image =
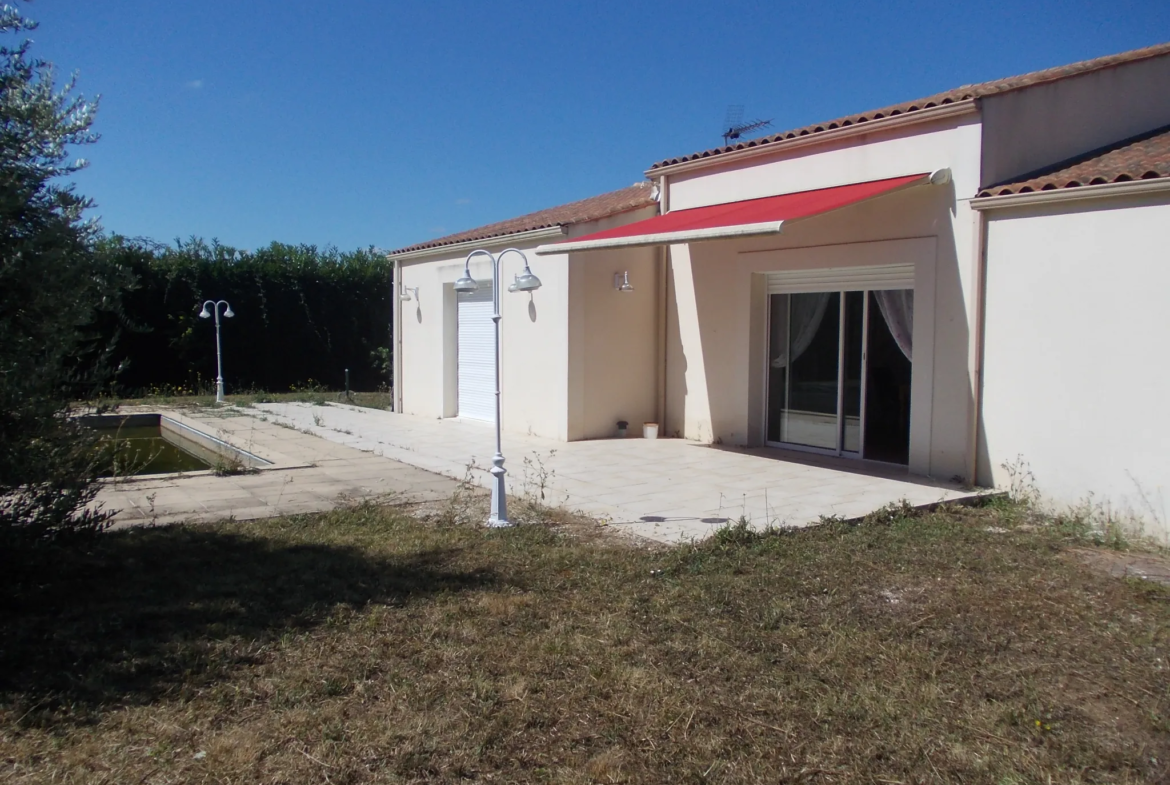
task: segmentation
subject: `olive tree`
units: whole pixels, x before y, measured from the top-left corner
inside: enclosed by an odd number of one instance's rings
[[[91,130],[97,104],[76,94],[74,77],[57,88],[52,65],[30,55],[30,41],[19,39],[36,25],[11,5],[0,6],[0,559],[28,552],[28,548],[96,533],[108,525],[108,514],[91,508],[97,484],[91,438],[67,417],[71,399],[96,380],[103,352],[92,340],[97,317],[116,312],[122,272],[99,263],[92,252],[99,228],[82,214],[92,203],[76,193],[68,178],[87,165],[83,159],[71,160],[70,147],[91,144],[98,138]]]

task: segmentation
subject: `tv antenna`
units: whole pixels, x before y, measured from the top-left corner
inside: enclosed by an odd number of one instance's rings
[[[744,105],[729,105],[723,126],[724,130],[722,134],[725,146],[729,145],[734,141],[739,139],[745,134],[771,125],[772,120],[756,120],[745,123],[743,121]]]

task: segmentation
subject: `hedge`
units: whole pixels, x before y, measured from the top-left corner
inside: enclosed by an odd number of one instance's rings
[[[392,264],[374,248],[351,252],[275,243],[252,253],[196,238],[170,246],[113,236],[101,241],[98,252],[107,263],[121,265],[135,276],[138,283],[123,295],[121,324],[110,323],[102,328],[114,345],[113,361],[121,367],[115,383],[121,394],[135,394],[163,389],[210,389],[216,377],[214,320],[197,317],[205,300],[227,300],[236,316],[221,319],[224,375],[227,389],[281,392],[313,385],[342,389],[346,367],[350,370],[352,390],[376,390],[389,384],[392,312]]]

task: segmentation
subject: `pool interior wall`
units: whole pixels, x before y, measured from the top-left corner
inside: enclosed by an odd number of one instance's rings
[[[122,415],[87,415],[76,418],[81,424],[103,432],[117,442],[124,443],[111,449],[110,474],[114,473],[114,451],[125,451],[119,458],[127,468],[126,474],[142,475],[204,470],[226,464],[245,469],[257,469],[272,465],[269,461],[164,415],[153,413]]]

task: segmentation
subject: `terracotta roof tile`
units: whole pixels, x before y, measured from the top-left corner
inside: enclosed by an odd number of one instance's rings
[[[848,116],[722,147],[660,161],[650,166],[652,170],[680,163],[713,157],[739,150],[751,148],[889,117],[967,100],[977,99],[1144,59],[1170,54],[1170,42],[1153,46],[997,80],[957,88],[920,99]]]
[[[532,230],[577,224],[597,220],[655,204],[651,182],[642,182],[632,186],[604,194],[457,233],[391,251],[390,255],[446,246],[469,241],[490,239]]]
[[[985,187],[979,191],[978,197],[995,196],[1070,188],[1093,185],[1170,177],[1170,125],[1160,129],[1107,146],[1028,174],[1016,180]]]

